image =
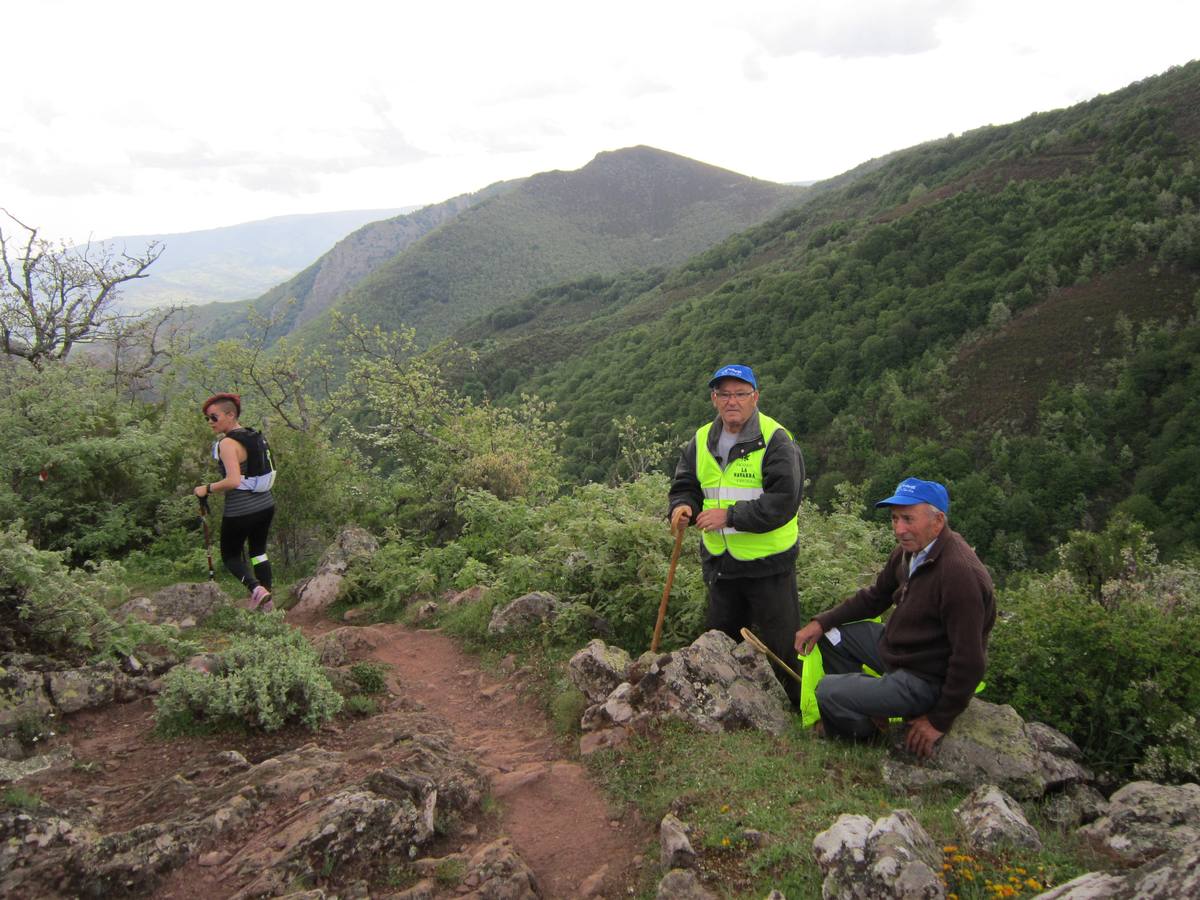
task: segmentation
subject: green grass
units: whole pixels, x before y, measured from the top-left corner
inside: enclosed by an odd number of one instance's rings
[[[37,795],[17,787],[9,787],[0,796],[0,804],[8,808],[26,811],[33,811],[40,807],[42,803],[41,798]]]
[[[892,796],[879,777],[884,748],[819,740],[796,725],[780,738],[758,732],[708,735],[677,723],[666,723],[656,734],[633,737],[627,746],[588,756],[587,765],[616,802],[633,806],[647,822],[656,823],[670,810],[692,827],[691,841],[699,857],[701,874],[731,898],[760,898],[775,887],[790,897],[820,897],[822,877],[812,852],[812,840],[844,813],[880,818],[901,807],[911,810],[939,846],[955,848],[947,857],[949,887],[962,898],[999,896],[985,883],[1010,885],[1020,869],[1021,892],[1001,896],[1033,896],[1029,878],[1041,885],[1058,884],[1097,867],[1096,860],[1045,825],[1039,829],[1048,848],[1040,854],[1022,850],[999,854],[959,853],[953,808],[962,801],[962,793],[940,791],[913,796]],[[765,838],[758,847],[745,837],[748,830],[761,832]]]

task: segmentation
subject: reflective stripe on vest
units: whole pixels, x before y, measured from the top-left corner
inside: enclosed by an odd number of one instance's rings
[[[763,494],[762,462],[772,434],[783,426],[759,412],[759,424],[763,439],[762,447],[732,462],[723,470],[708,449],[707,440],[712,423],[703,426],[696,432],[696,472],[703,494],[703,509],[729,508],[739,501],[755,500]],[[789,550],[798,540],[798,519],[794,515],[788,522],[776,529],[763,533],[745,532],[729,527],[715,531],[702,532],[706,549],[715,556],[728,551],[735,559],[744,560],[758,559]]]

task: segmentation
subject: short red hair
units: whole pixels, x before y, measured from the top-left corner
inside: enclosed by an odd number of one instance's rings
[[[240,395],[233,393],[218,393],[208,398],[202,405],[202,413],[206,414],[210,406],[220,402],[232,403],[235,409],[235,416],[240,417],[241,409]]]

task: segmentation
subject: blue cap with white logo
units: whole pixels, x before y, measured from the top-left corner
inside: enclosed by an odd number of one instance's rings
[[[730,377],[739,379],[747,383],[757,390],[757,383],[753,372],[750,367],[742,365],[733,364],[721,367],[714,374],[710,380],[709,387],[712,388],[716,386],[717,382],[724,378]]]
[[[947,489],[941,483],[909,477],[903,480],[897,487],[893,495],[876,503],[875,507],[892,506],[906,506],[927,503],[948,515],[950,502]]]

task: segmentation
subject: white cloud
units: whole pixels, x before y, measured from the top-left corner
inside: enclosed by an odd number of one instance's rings
[[[23,77],[0,127],[0,203],[58,237],[182,231],[289,213],[430,203],[501,180],[583,165],[599,151],[645,143],[754,176],[786,182],[832,176],[874,156],[932,138],[1077,102],[1189,60],[1200,28],[1200,6],[1181,0],[1150,0],[1119,8],[1077,0],[1010,0],[1003,4],[972,0],[754,0],[735,6],[714,0],[613,0],[599,7],[535,0],[392,4],[347,0],[333,6],[302,0],[211,0],[202,6],[131,1],[48,0],[6,11],[6,35],[42,34],[48,21],[70,24],[56,31],[53,58],[42,41],[8,40],[6,66]]]

